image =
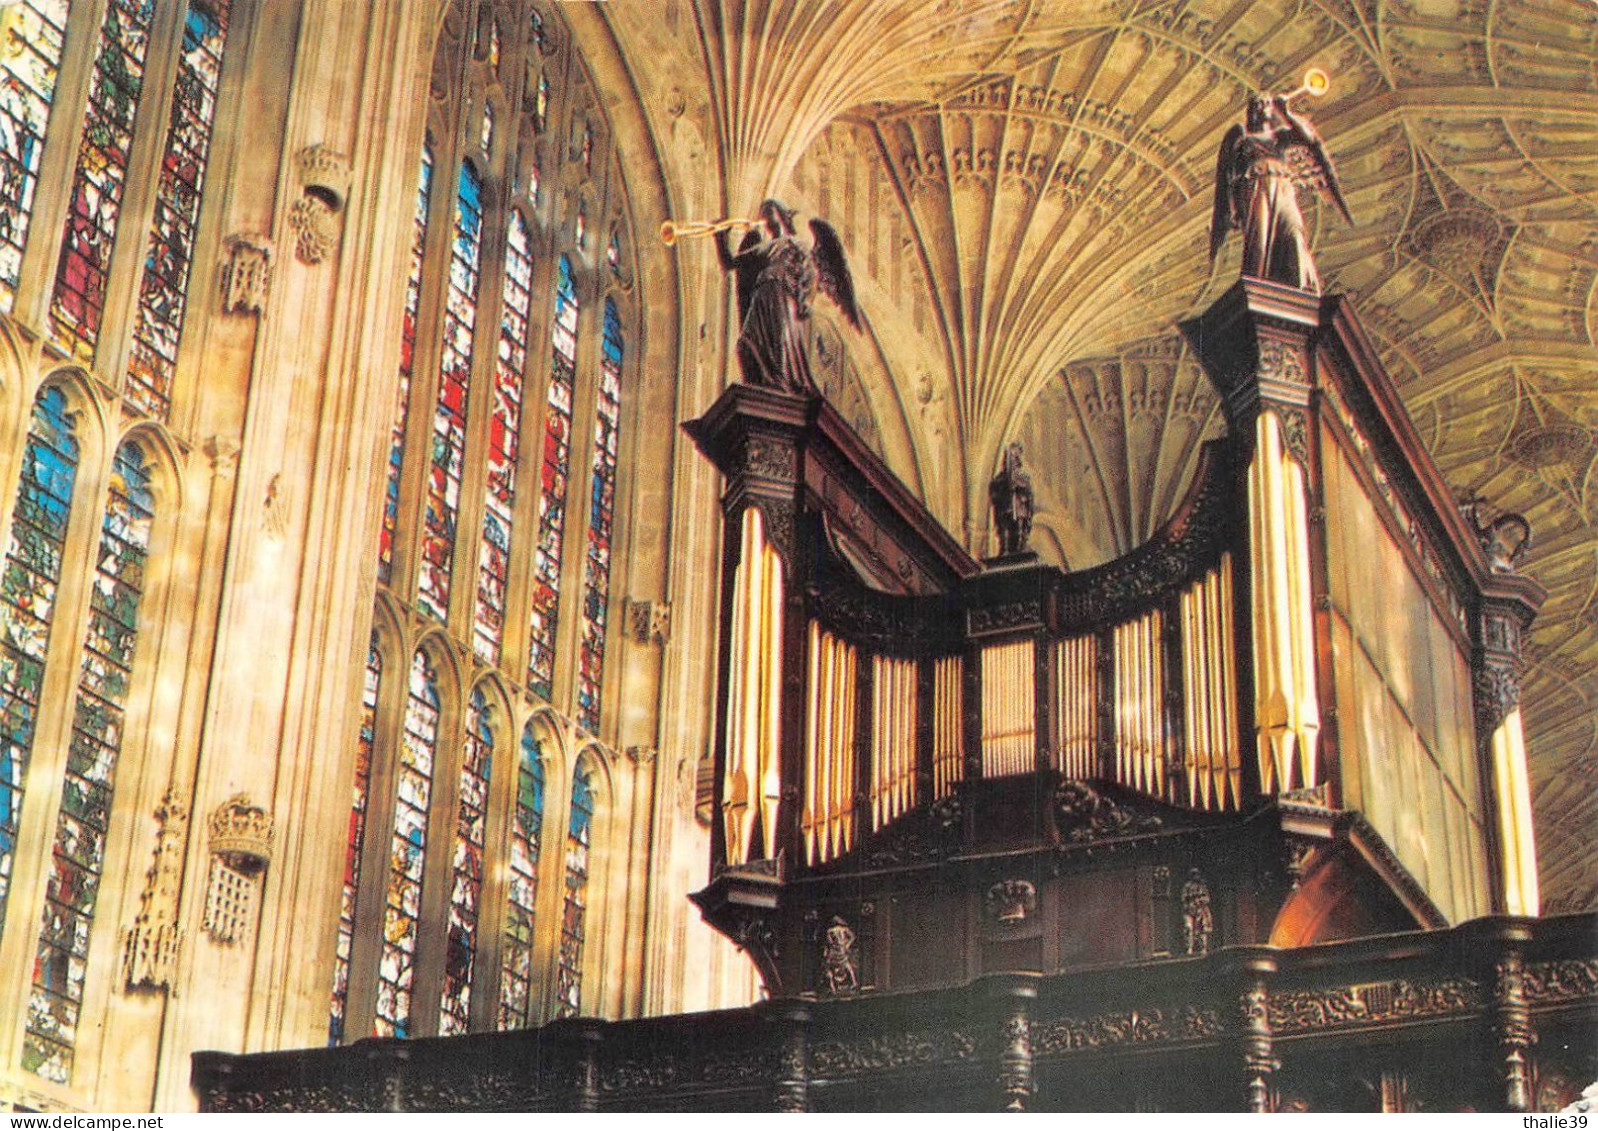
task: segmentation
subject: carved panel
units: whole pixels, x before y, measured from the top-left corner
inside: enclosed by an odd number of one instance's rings
[[[1414,984],[1403,980],[1344,987],[1274,993],[1269,997],[1269,1016],[1273,1033],[1285,1033],[1364,1025],[1403,1019],[1471,1012],[1481,1006],[1481,989],[1477,983],[1468,979],[1454,978],[1426,984]]]
[[[822,1041],[813,1045],[810,1052],[811,1078],[852,1076],[863,1073],[934,1064],[974,1060],[977,1052],[977,1042],[969,1035],[957,1029],[942,1030],[917,1030],[845,1040]]]

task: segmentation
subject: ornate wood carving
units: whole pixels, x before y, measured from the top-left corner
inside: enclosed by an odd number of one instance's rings
[[[942,1029],[917,1029],[842,1040],[837,1039],[813,1043],[810,1052],[812,1079],[832,1079],[917,1066],[971,1061],[977,1057],[977,1042],[968,1034],[956,1028]]]
[[[1160,831],[1164,823],[1160,817],[1137,811],[1116,801],[1085,782],[1067,779],[1058,785],[1055,792],[1055,808],[1061,838],[1076,844],[1098,841]]]
[[[1451,978],[1431,983],[1413,983],[1402,980],[1349,986],[1271,993],[1268,1005],[1272,1031],[1282,1034],[1373,1025],[1394,1021],[1474,1012],[1481,1004],[1480,986],[1475,982],[1464,978]]]

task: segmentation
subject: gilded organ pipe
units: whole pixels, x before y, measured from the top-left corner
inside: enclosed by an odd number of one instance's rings
[[[728,863],[745,864],[756,850],[753,837],[757,814],[760,818],[764,859],[774,854],[776,809],[780,793],[780,699],[783,567],[779,555],[765,540],[761,511],[748,507],[741,516],[740,555],[733,581],[725,767],[723,782],[723,829]]]
[[[994,777],[1033,772],[1035,764],[1035,674],[1033,664],[1033,645],[1030,640],[986,647],[982,652],[982,763],[984,776]]]
[[[934,660],[933,699],[933,797],[939,799],[951,793],[955,783],[963,779],[964,760],[962,690],[962,661],[960,656],[948,656]]]
[[[1096,639],[1091,635],[1061,641],[1056,645],[1058,689],[1057,698],[1057,746],[1060,771],[1068,778],[1085,779],[1099,776],[1097,748],[1097,712],[1098,692],[1096,670]]]
[[[849,850],[853,842],[855,760],[855,648],[811,622],[808,637],[810,655],[807,684],[804,807],[800,818],[807,863],[828,861]]]
[[[1266,794],[1315,785],[1319,711],[1315,684],[1313,624],[1309,583],[1308,542],[1303,471],[1286,450],[1279,419],[1273,411],[1262,411],[1256,419],[1256,448],[1248,470],[1253,661],[1255,680],[1255,720],[1261,788]]]

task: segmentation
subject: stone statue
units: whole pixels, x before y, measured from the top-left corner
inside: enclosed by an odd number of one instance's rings
[[[1299,184],[1313,185],[1353,225],[1331,158],[1308,117],[1289,109],[1289,97],[1250,94],[1244,123],[1234,124],[1223,139],[1218,157],[1210,239],[1211,264],[1229,230],[1240,229],[1243,238],[1242,273],[1319,293],[1322,285],[1311,254],[1297,192]]]
[[[824,979],[828,993],[835,995],[847,992],[856,992],[859,988],[858,964],[855,933],[841,916],[834,916],[824,933],[822,958]]]
[[[1195,869],[1190,871],[1181,893],[1185,953],[1189,955],[1205,955],[1209,953],[1209,946],[1214,924],[1210,893],[1200,873]]]
[[[1001,557],[1027,552],[1034,509],[1034,497],[1030,477],[1022,468],[1022,444],[1012,441],[1005,449],[1001,469],[990,482],[989,491]]]
[[[717,255],[724,270],[735,273],[741,326],[736,349],[744,382],[807,396],[819,392],[812,378],[800,323],[808,318],[814,293],[818,288],[834,300],[852,327],[861,328],[852,283],[841,242],[832,226],[815,217],[809,223],[814,242],[806,249],[795,236],[794,213],[775,199],[767,199],[760,207],[761,224],[746,235],[735,255],[729,249],[725,229],[716,232]]]

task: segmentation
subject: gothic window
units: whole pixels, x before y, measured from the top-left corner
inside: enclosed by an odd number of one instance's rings
[[[534,1016],[534,930],[544,810],[545,775],[542,742],[534,722],[529,722],[523,732],[510,839],[506,922],[501,954],[502,971],[498,1028],[502,1030],[528,1027]]]
[[[624,230],[627,205],[591,81],[556,10],[524,0],[454,0],[440,27],[412,212],[393,234],[410,251],[402,304],[395,312],[398,357],[387,464],[371,485],[379,493],[377,645],[350,755],[358,800],[340,834],[347,869],[331,937],[330,1039],[336,1044],[366,1035],[423,1036],[536,1025],[548,1019],[557,997],[581,994],[574,967],[561,974],[560,953],[575,944],[562,927],[564,853],[540,851],[548,780],[554,829],[568,818],[568,749],[587,743],[586,782],[608,751],[596,744],[612,724],[601,698],[613,575],[620,430],[628,402],[627,342],[637,304],[606,303],[606,291],[622,274],[623,242],[607,247],[594,235]],[[396,670],[409,657],[432,672],[425,680],[413,668],[409,695],[377,693],[385,656]],[[578,832],[587,844],[593,808],[588,790]],[[592,230],[586,252],[574,227],[579,211]],[[516,770],[489,778],[495,760]],[[584,933],[603,927],[590,913]]]
[[[417,650],[412,659],[405,711],[391,841],[387,893],[385,904],[381,960],[379,964],[375,1036],[409,1036],[417,945],[421,922],[421,907],[441,703],[435,669],[424,648]]]
[[[28,0],[5,9],[0,29],[10,41],[0,51],[0,313],[11,312],[21,274],[22,258],[31,222],[46,132],[54,102],[68,13],[68,0]]]
[[[187,15],[173,94],[148,250],[140,285],[126,391],[129,399],[154,418],[166,419],[186,304],[188,281],[211,137],[222,54],[227,34],[227,9],[224,0],[210,0],[210,7],[192,4]]]
[[[591,757],[585,753],[579,760],[573,775],[566,845],[563,903],[557,969],[555,1016],[560,1017],[577,1016],[581,1010],[582,964],[589,894],[590,858],[595,812],[595,772]]]
[[[383,660],[376,632],[371,637],[364,674],[359,730],[356,747],[356,758],[335,959],[335,974],[330,1013],[329,1044],[340,1044],[345,1036],[351,955],[355,937],[355,906],[359,891],[376,734],[377,712],[383,669]]]
[[[117,451],[98,549],[98,565],[91,593],[87,639],[84,646],[33,977],[22,1060],[24,1068],[52,1082],[68,1083],[74,1058],[89,947],[102,875],[131,674],[139,630],[139,615],[154,512],[151,467],[138,443],[126,440]]]
[[[544,697],[552,696],[559,593],[570,459],[573,387],[575,375],[576,336],[579,311],[569,256],[560,257],[551,334],[551,365],[547,389],[538,516],[538,540],[535,549],[533,587],[530,615],[528,685]]]
[[[596,402],[587,549],[584,580],[583,622],[580,643],[577,712],[579,724],[591,732],[598,731],[605,648],[611,562],[611,546],[620,422],[620,385],[624,343],[615,301],[607,299]]]
[[[48,385],[36,400],[23,454],[21,477],[0,589],[0,766],[0,925],[3,929],[15,865],[16,837],[35,733],[45,669],[63,563],[63,553],[79,460],[79,447],[65,392]]]
[[[409,397],[415,357],[418,316],[433,167],[430,142],[422,150],[406,298],[400,331],[400,360],[396,417],[391,436],[380,540],[378,574],[379,581],[386,584],[391,580],[395,529],[398,520],[401,478],[408,415]]]
[[[441,333],[441,357],[432,440],[432,457],[427,485],[425,518],[417,601],[422,611],[440,620],[447,620],[466,438],[466,418],[472,371],[482,229],[482,181],[469,161],[461,163],[457,204],[448,275],[447,296]]]
[[[441,1010],[439,1031],[442,1036],[467,1032],[469,1024],[473,974],[478,949],[479,915],[484,874],[484,849],[493,738],[486,696],[480,687],[472,694],[458,785],[458,803]]]
[[[108,386],[119,387],[128,412],[164,421],[170,416],[222,76],[225,50],[230,38],[230,0],[193,0],[174,6],[151,0],[106,0],[100,5],[63,0],[10,0],[0,6],[0,312],[37,322],[41,333],[83,366],[121,367],[119,374],[99,373]],[[106,301],[112,279],[125,280],[135,299],[125,310]],[[61,69],[73,58],[88,65]]]

